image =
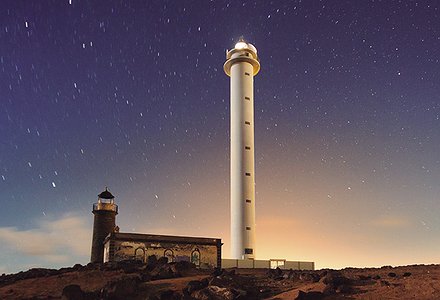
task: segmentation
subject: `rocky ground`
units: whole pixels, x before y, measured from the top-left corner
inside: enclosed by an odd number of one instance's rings
[[[349,268],[338,271],[332,270],[302,271],[257,269],[201,270],[188,263],[166,263],[166,260],[150,258],[147,264],[131,261],[120,262],[116,263],[79,265],[58,270],[50,269],[36,269],[0,277],[0,299],[149,299],[153,300],[168,299],[270,299],[431,299],[440,299],[440,265],[419,265],[400,267],[388,267],[361,269]]]

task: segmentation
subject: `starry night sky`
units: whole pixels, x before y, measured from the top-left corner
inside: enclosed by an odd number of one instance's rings
[[[49,1],[1,1],[0,10],[0,272],[11,272],[35,266],[59,266],[89,262],[92,221],[92,204],[106,185],[115,196],[120,210],[117,221],[121,231],[219,237],[224,240],[224,257],[229,255],[229,80],[223,71],[225,52],[242,36],[258,48],[262,69],[255,79],[255,111],[257,258],[280,258],[315,261],[317,267],[372,266],[440,262],[440,45],[440,4],[436,1],[119,1],[53,0]]]

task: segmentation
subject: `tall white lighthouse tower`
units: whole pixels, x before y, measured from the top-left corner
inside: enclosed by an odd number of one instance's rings
[[[254,155],[254,103],[253,82],[254,76],[261,70],[256,48],[250,43],[240,40],[233,49],[227,51],[224,71],[230,78],[230,131],[231,137],[230,152],[231,220],[231,255],[233,259],[255,259],[255,178]]]

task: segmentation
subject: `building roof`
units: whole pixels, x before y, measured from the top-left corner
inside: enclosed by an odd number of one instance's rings
[[[217,238],[194,237],[182,236],[158,235],[151,234],[129,233],[114,232],[106,237],[105,242],[110,239],[122,241],[131,241],[146,242],[144,241],[153,242],[190,243],[204,245],[217,245],[221,244],[221,239]]]
[[[105,190],[106,191],[101,192],[98,196],[99,198],[104,199],[114,199],[115,197],[108,191],[107,186]]]

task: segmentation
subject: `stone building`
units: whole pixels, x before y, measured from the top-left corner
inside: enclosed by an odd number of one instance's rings
[[[221,239],[177,236],[130,233],[124,233],[114,232],[107,236],[104,242],[104,262],[132,259],[140,260],[146,262],[149,256],[154,255],[157,257],[167,257],[169,262],[187,261],[193,263],[197,266],[203,268],[208,268],[221,267]]]

